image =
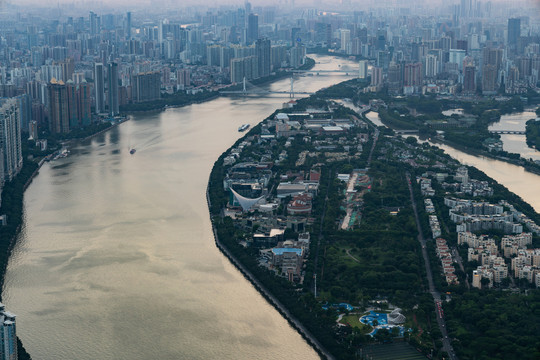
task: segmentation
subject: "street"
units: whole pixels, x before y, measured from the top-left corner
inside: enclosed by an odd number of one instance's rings
[[[443,350],[448,354],[451,360],[456,360],[458,359],[451,345],[451,342],[448,335],[444,318],[444,313],[442,309],[440,293],[436,290],[433,281],[433,277],[426,246],[426,241],[424,238],[421,226],[419,219],[411,183],[410,173],[406,172],[406,178],[408,185],[413,209],[418,232],[418,239],[421,245],[422,253],[424,260],[428,282],[429,290],[434,300],[435,310],[437,322],[442,335]]]

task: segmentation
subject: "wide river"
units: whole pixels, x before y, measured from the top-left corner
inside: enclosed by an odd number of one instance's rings
[[[254,126],[289,99],[276,97],[229,98],[221,97],[209,102],[151,114],[139,115],[108,132],[73,146],[70,157],[45,164],[26,192],[24,202],[24,224],[9,262],[2,300],[17,317],[18,334],[34,359],[77,360],[113,359],[315,359],[317,354],[274,308],[254,289],[217,249],[214,243],[205,196],[208,177],[214,161],[242,135],[236,129],[245,122]],[[295,83],[295,91],[314,91],[347,79],[337,75],[299,77]],[[314,56],[317,62],[316,69],[329,70],[356,64],[344,59]],[[268,86],[274,90],[289,90],[291,81],[285,79]],[[130,146],[138,149],[134,155],[129,154]]]

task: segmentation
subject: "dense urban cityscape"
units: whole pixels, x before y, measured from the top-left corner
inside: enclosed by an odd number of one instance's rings
[[[540,6],[533,1],[460,0],[437,2],[407,0],[312,2],[281,0],[277,2],[212,3],[140,2],[114,5],[106,2],[0,3],[0,255],[2,290],[0,309],[0,359],[141,358],[218,358],[222,358],[457,359],[537,359],[540,355],[540,201],[536,192],[540,171]],[[190,328],[200,321],[186,317],[190,334],[181,332],[182,314],[200,313],[200,307],[182,309],[183,301],[213,306],[236,303],[226,289],[196,287],[197,282],[213,283],[217,273],[234,283],[243,299],[247,321],[235,318],[244,311],[220,308],[228,322],[211,332]],[[166,339],[143,352],[131,347],[142,333],[123,333],[136,324],[104,325],[88,314],[102,310],[113,319],[115,310],[129,318],[151,304],[154,311],[175,310],[153,320],[175,323],[151,328],[156,334],[167,333]],[[60,343],[81,341],[48,337],[46,325],[39,321],[59,313],[55,326],[94,321],[85,334],[83,325],[58,337],[96,338],[65,350]],[[271,319],[266,336],[256,315],[263,307]],[[84,272],[104,260],[115,283],[99,271]],[[209,274],[204,280],[191,273],[187,280],[178,275],[188,267]],[[138,299],[134,305],[105,305],[126,296]],[[190,287],[188,300],[164,289]],[[142,297],[149,283],[160,284],[152,299]],[[68,291],[76,297],[65,300],[66,314],[57,308]],[[192,226],[167,223],[190,218]],[[199,260],[200,253],[211,251],[212,260]],[[190,260],[169,259],[185,251]],[[110,349],[108,355],[95,355],[96,348]],[[277,352],[261,355],[261,349],[280,348]],[[461,160],[469,154],[485,163]],[[173,273],[183,281],[167,284]],[[133,316],[145,328],[150,320]],[[141,260],[138,270],[124,266]],[[164,174],[173,169],[187,178]],[[77,308],[87,301],[94,310]],[[106,341],[95,335],[106,330]],[[182,243],[178,249],[167,242]]]

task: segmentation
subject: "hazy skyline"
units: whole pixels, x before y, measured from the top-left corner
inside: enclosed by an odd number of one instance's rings
[[[116,8],[120,6],[132,6],[155,5],[157,3],[164,5],[177,5],[181,6],[190,5],[205,5],[209,6],[232,5],[242,5],[246,1],[238,0],[210,0],[203,3],[199,1],[193,0],[130,0],[100,1],[47,0],[2,0],[0,3],[12,5],[24,5],[33,4],[52,7],[60,4],[67,5],[85,7],[111,7]],[[426,3],[430,5],[441,4],[448,6],[459,3],[459,1],[431,0],[382,0],[380,1],[368,0],[351,1],[352,6],[359,5],[373,6],[375,4],[382,6],[394,5],[396,6],[405,5],[417,5],[422,3]],[[507,3],[516,6],[540,5],[540,0],[515,0],[511,1],[505,0],[489,0],[493,3]],[[249,2],[256,6],[265,5],[280,5],[288,4],[291,0],[272,0],[268,1],[262,0],[253,0]],[[315,4],[317,1],[307,0],[294,0],[295,5],[312,5],[319,8],[322,4]],[[325,6],[329,4],[336,5],[341,4],[341,0],[324,1]]]

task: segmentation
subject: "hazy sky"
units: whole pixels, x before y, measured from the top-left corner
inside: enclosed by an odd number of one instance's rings
[[[100,6],[102,5],[114,7],[121,5],[127,6],[135,4],[150,4],[155,5],[160,3],[169,4],[186,4],[186,0],[113,0],[91,1],[77,0],[79,1],[69,0],[0,0],[0,2],[16,4],[37,4],[53,6],[60,4],[69,4],[82,5],[88,7],[93,5]],[[459,3],[459,0],[450,1],[446,0],[383,0],[376,3],[401,4],[409,4],[426,2],[430,4],[437,3],[441,3],[448,5],[455,3]],[[505,2],[517,6],[535,3],[540,5],[540,0],[484,0],[484,2],[490,1],[493,3],[500,3]],[[194,0],[191,2],[200,4],[205,2],[208,4],[243,4],[244,0],[218,0],[198,1]],[[252,0],[250,3],[260,5],[265,4],[269,4],[285,3],[285,0]],[[360,5],[363,3],[370,4],[374,2],[373,0],[359,0],[355,1],[351,1]],[[325,1],[325,3],[339,3],[339,0],[329,1]],[[303,2],[308,3],[313,2],[308,0]]]
[[[182,7],[192,5],[205,5],[212,7],[228,4],[241,6],[245,0],[137,0],[31,0],[0,0],[0,4],[24,5],[33,4],[43,7],[55,7],[59,5],[73,5],[87,9],[112,8],[139,8],[143,6],[151,6],[155,8],[158,4],[162,6],[175,6]],[[461,0],[355,0],[351,0],[353,6],[370,6],[374,4],[400,5],[408,6],[416,4],[416,5],[424,3],[431,7],[443,5],[448,6],[452,4],[459,4]],[[524,7],[530,8],[531,5],[536,5],[540,10],[540,0],[483,0],[483,2],[491,1],[493,3],[506,3],[513,9]],[[253,6],[264,5],[282,5],[287,6],[292,0],[250,0]],[[313,5],[315,0],[294,0],[296,5],[305,6],[324,7]],[[322,3],[330,6],[339,4],[341,0],[324,0]]]

